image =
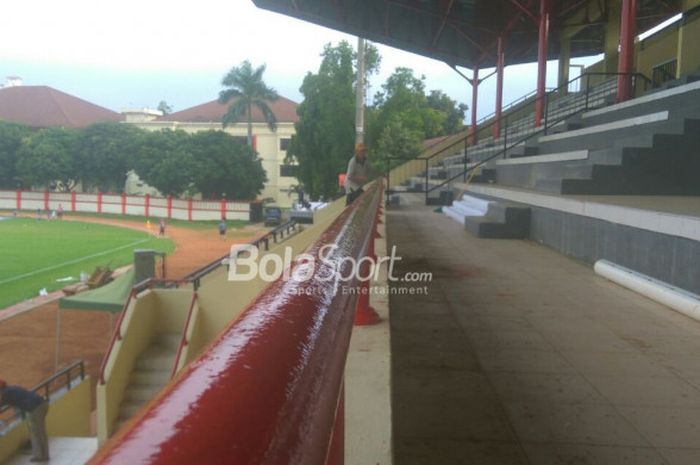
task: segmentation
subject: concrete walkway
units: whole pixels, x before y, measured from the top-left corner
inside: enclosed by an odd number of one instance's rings
[[[87,438],[55,437],[50,439],[49,448],[51,459],[44,463],[50,465],[83,465],[90,459],[97,449],[97,442],[96,438]],[[4,465],[25,465],[34,464],[31,461],[31,452],[27,450],[27,453],[18,452],[15,456],[7,460]]]
[[[388,210],[388,246],[395,245],[401,258],[395,276],[408,272],[433,272],[427,295],[391,295],[394,449],[396,465],[431,464],[517,465],[586,464],[597,465],[697,465],[700,461],[700,324],[596,276],[590,267],[529,241],[475,239],[456,222],[425,207],[413,205]],[[408,286],[403,281],[393,287]]]

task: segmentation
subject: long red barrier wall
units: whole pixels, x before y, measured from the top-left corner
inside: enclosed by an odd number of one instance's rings
[[[294,276],[274,282],[244,311],[240,318],[228,326],[211,346],[152,401],[147,408],[105,445],[89,463],[94,464],[160,464],[177,465],[206,464],[325,464],[338,405],[357,296],[353,293],[342,292],[342,286],[357,286],[357,281],[322,280],[334,271],[332,265],[316,261],[312,278],[304,282]],[[351,206],[347,208],[306,252],[318,259],[322,247],[329,243],[337,246],[326,258],[332,262],[344,262],[343,275],[347,275],[349,263],[342,261],[347,257],[358,259],[366,253],[380,196],[378,187],[374,186]],[[309,262],[294,266],[297,271],[309,270]]]

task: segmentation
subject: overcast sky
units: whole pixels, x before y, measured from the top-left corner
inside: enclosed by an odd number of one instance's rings
[[[117,111],[127,108],[155,107],[162,100],[167,101],[176,111],[215,99],[221,87],[220,80],[231,67],[248,58],[254,65],[267,64],[266,81],[282,95],[298,102],[302,99],[299,88],[306,72],[317,70],[323,45],[345,39],[356,45],[356,38],[308,23],[256,8],[250,0],[198,0],[194,2],[175,0],[123,0],[110,2],[90,0],[7,0],[0,8],[0,81],[11,74],[22,77],[25,85],[47,85]],[[411,67],[418,75],[425,74],[427,89],[440,89],[459,102],[471,104],[471,89],[467,82],[444,63],[378,44],[382,58],[381,73],[372,79],[369,95],[373,94],[397,66]],[[535,65],[507,67],[505,82],[505,102],[511,101],[535,88]],[[492,113],[495,78],[489,78],[480,89],[479,116]],[[549,63],[548,85],[556,84],[556,63]],[[577,60],[588,63],[595,60]]]

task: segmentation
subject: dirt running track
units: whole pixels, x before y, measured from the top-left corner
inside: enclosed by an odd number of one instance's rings
[[[29,386],[35,385],[55,371],[56,337],[58,300],[0,322],[0,379],[4,379],[10,384]],[[59,351],[59,367],[76,360],[83,359],[94,388],[102,358],[110,340],[112,317],[107,312],[97,312],[62,310],[61,315],[61,335]],[[167,273],[169,278],[178,278],[226,254],[234,243],[248,242],[265,231],[259,226],[248,226],[242,229],[230,229],[227,241],[221,241],[216,230],[200,230],[167,226],[166,235],[175,242],[175,251],[167,259]],[[140,222],[95,218],[75,217],[76,220],[102,223],[147,231],[146,225]],[[153,225],[151,230],[156,231],[158,225]]]

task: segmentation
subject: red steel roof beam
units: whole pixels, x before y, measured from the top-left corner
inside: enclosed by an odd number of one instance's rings
[[[523,14],[522,10],[520,8],[510,19],[507,24],[499,34],[497,39],[487,46],[486,49],[489,50],[498,45],[498,38],[503,37],[507,37],[508,34],[521,18]],[[533,0],[528,0],[526,7],[528,9],[531,5]],[[478,62],[480,62],[484,57],[483,53],[479,58]]]
[[[455,0],[442,0],[442,4],[444,13],[439,27],[434,36],[431,44],[431,48],[435,47],[443,31],[446,24],[451,10],[454,4]]]
[[[385,0],[390,4],[424,15],[437,19],[443,19],[440,14],[409,4],[396,0]],[[448,19],[447,23],[453,26],[456,25],[462,25],[472,29],[484,31],[490,33],[494,33],[494,31],[484,26],[456,19]]]
[[[482,53],[477,61],[477,63],[481,61],[486,55],[491,58],[495,58],[489,51],[480,44],[467,35],[467,34],[454,24],[450,24],[453,29],[461,36],[477,48]]]
[[[519,0],[510,0],[513,5],[515,6],[523,13],[527,16],[536,24],[539,22],[539,18],[535,15],[529,10],[530,2],[528,2],[527,6],[522,5]]]

